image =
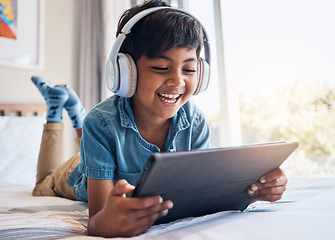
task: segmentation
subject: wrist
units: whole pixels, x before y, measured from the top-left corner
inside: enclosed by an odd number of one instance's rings
[[[95,219],[96,221],[96,215],[95,215],[91,217],[88,222],[87,229],[87,234],[90,236],[99,236],[99,235],[95,226],[96,226],[95,221],[96,223]]]
[[[89,236],[104,236],[103,231],[105,229],[104,224],[102,213],[101,211],[97,213],[89,219],[87,228],[87,232]]]
[[[109,220],[108,216],[111,215],[107,212],[103,210],[106,208],[104,208],[90,218],[88,224],[87,228],[87,232],[89,236],[97,236],[110,238],[111,237],[119,237],[118,232],[113,226],[109,225]]]

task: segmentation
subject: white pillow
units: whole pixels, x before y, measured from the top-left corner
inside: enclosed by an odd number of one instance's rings
[[[36,178],[36,170],[41,138],[45,121],[45,117],[37,117],[33,116],[29,117],[6,116],[4,117],[0,117],[0,183],[6,183],[22,185],[32,187],[34,186]]]

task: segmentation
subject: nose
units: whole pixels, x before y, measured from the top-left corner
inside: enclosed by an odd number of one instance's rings
[[[177,88],[185,86],[185,82],[183,76],[179,72],[175,72],[175,73],[170,75],[170,76],[166,82],[166,85],[169,86]]]

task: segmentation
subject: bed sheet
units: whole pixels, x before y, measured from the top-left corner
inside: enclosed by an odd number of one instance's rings
[[[33,197],[31,194],[31,189],[25,186],[6,184],[0,184],[0,192],[1,196],[0,201],[0,239],[60,239],[72,236],[81,236],[85,235],[87,220],[87,204],[77,201],[72,201],[67,199],[55,197]]]
[[[335,178],[322,179],[290,179],[287,190],[281,200],[274,203],[264,202],[257,202],[251,205],[243,212],[227,211],[201,217],[184,219],[171,223],[154,226],[145,233],[131,239],[254,239],[335,239],[335,235],[332,231],[335,213],[334,207],[335,191]],[[86,229],[88,218],[87,204],[62,198],[50,197],[33,197],[30,189],[24,186],[6,184],[0,184],[0,239],[102,239],[102,238],[86,236]]]

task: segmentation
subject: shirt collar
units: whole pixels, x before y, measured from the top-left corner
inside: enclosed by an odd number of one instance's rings
[[[127,128],[131,128],[136,131],[137,131],[137,129],[134,118],[133,112],[131,108],[131,102],[130,104],[131,98],[129,98],[119,97],[119,101],[118,105],[120,117],[121,126]]]
[[[187,118],[186,112],[182,106],[178,111],[177,114],[173,116],[172,121],[171,134],[174,138],[179,131],[186,129],[190,126],[190,124]]]

